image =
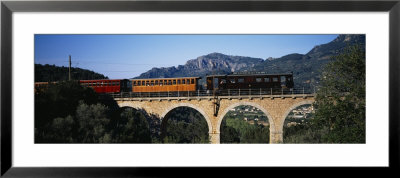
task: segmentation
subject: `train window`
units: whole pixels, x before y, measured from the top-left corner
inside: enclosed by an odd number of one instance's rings
[[[98,82],[97,81],[96,86],[101,86],[101,84],[102,83]]]
[[[133,85],[136,86],[136,81],[133,81]]]
[[[187,84],[190,84],[190,79],[187,79]]]
[[[177,84],[180,85],[181,84],[181,80],[179,80],[181,79],[177,80]]]
[[[194,79],[191,79],[191,84],[194,84]]]
[[[278,77],[273,77],[273,82],[277,82],[278,81]]]
[[[173,80],[173,85],[176,85],[176,80]]]
[[[154,86],[154,81],[151,81],[151,86]]]
[[[155,85],[158,85],[158,82],[160,81],[156,80],[155,83]]]
[[[182,84],[185,84],[185,79],[183,79],[182,82]]]
[[[286,77],[285,76],[281,76],[281,82],[285,82],[286,81]]]
[[[236,82],[235,78],[231,78],[230,81],[230,83],[236,83]]]
[[[164,85],[167,85],[167,80],[164,80]]]
[[[238,83],[244,83],[244,78],[238,78]]]
[[[256,78],[256,82],[262,82],[262,78]]]
[[[168,80],[168,85],[172,85],[172,81],[170,80]]]
[[[145,86],[145,81],[142,81],[142,86]]]
[[[226,79],[221,79],[221,82],[219,83],[224,84],[226,83]]]
[[[147,82],[146,80],[146,86],[149,86],[150,85],[148,80]]]
[[[270,82],[270,78],[264,78],[264,82]]]

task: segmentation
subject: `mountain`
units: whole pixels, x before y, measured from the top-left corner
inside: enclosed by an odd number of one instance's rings
[[[39,64],[35,64],[35,82],[59,81],[68,80],[68,75],[69,71],[68,67],[61,67],[53,65],[45,64],[46,65]],[[79,80],[100,79],[107,79],[109,78],[103,75],[89,70],[78,68],[71,67],[71,78],[74,80]]]
[[[176,67],[154,68],[135,78],[157,78],[180,77],[198,76],[203,78],[200,83],[204,85],[204,78],[207,74],[229,74],[233,72],[260,71],[271,73],[286,73],[293,72],[294,75],[295,87],[308,87],[318,85],[322,71],[324,65],[333,60],[330,58],[340,53],[348,46],[359,45],[365,50],[365,35],[338,35],[338,37],[329,43],[318,45],[313,48],[306,54],[299,54],[295,53],[286,55],[279,58],[270,58],[265,59],[240,56],[234,56],[217,53],[213,53],[188,60],[185,65],[180,65]]]
[[[327,44],[318,45],[311,49],[308,53],[304,54],[291,54],[280,57],[273,60],[266,60],[251,68],[244,68],[241,70],[248,71],[264,71],[268,73],[282,73],[293,72],[294,81],[296,87],[312,87],[318,85],[323,68],[324,65],[332,61],[332,57],[341,53],[345,48],[349,46],[358,45],[365,50],[365,35],[340,35],[335,39]]]
[[[177,67],[158,68],[154,68],[142,74],[135,78],[158,78],[181,77],[187,77],[198,76],[203,78],[200,81],[201,84],[205,84],[205,76],[209,74],[226,74],[234,72],[239,71],[244,68],[250,68],[255,66],[259,64],[264,60],[260,58],[255,58],[239,56],[235,56],[227,55],[219,53],[212,53],[207,55],[201,56],[195,59],[188,60],[185,65],[180,65]]]

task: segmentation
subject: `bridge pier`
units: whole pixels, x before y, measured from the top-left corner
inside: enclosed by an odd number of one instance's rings
[[[270,143],[283,143],[283,133],[282,131],[278,131],[276,132],[271,132],[270,135]]]
[[[213,144],[219,144],[220,142],[220,133],[214,132],[216,133],[209,133],[210,139],[210,143]]]

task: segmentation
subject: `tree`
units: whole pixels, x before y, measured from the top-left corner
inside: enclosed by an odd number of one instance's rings
[[[53,126],[57,126],[65,122],[60,118],[66,119],[67,116],[75,116],[79,101],[83,100],[87,104],[94,104],[98,102],[98,97],[93,89],[80,86],[77,81],[67,81],[65,82],[61,82],[54,84],[49,84],[48,89],[42,91],[35,94],[35,135],[35,142],[59,142],[59,139],[54,140],[57,136],[51,134],[58,134],[54,132],[59,132],[59,130],[55,130]],[[73,134],[72,137],[79,135],[76,132],[77,127],[73,127],[72,130]],[[59,117],[58,121],[54,120]],[[72,124],[76,126],[76,123]]]
[[[109,122],[106,113],[108,109],[107,107],[99,103],[91,105],[87,105],[82,100],[76,110],[76,121],[78,124],[78,129],[79,137],[78,135],[79,142],[86,143],[100,143],[104,142],[104,138],[106,134],[106,127]]]
[[[163,143],[209,143],[208,124],[204,118],[199,112],[194,109],[187,107],[178,107],[170,112],[164,119],[167,119],[163,122],[166,122],[165,137],[161,139]]]
[[[314,106],[316,110],[314,124],[319,128],[328,127],[328,133],[322,137],[323,142],[334,143],[365,143],[365,76],[365,51],[357,46],[352,46],[347,48],[344,52],[334,57],[335,61],[327,64],[323,73],[321,83],[321,87],[317,92],[316,101]]]
[[[151,137],[149,126],[146,119],[143,114],[136,110],[132,108],[128,108],[121,112],[119,120],[117,125],[114,130],[115,131],[116,139],[115,141],[119,143],[151,143],[152,140]]]

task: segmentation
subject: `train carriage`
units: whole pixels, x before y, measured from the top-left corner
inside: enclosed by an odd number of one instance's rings
[[[97,93],[111,93],[130,92],[131,90],[131,85],[129,80],[125,79],[110,79],[112,80],[106,79],[103,79],[99,80],[80,80],[79,82],[82,86],[89,87],[93,88]]]
[[[268,74],[259,72],[257,73],[235,73],[228,75],[211,75],[207,76],[206,80],[207,84],[207,90],[211,90],[215,92],[219,92],[225,90],[236,90],[240,89],[246,91],[268,89],[275,91],[290,91],[294,88],[293,75],[292,73],[272,74]]]
[[[196,91],[198,88],[198,81],[201,77],[183,77],[181,78],[164,78],[142,79],[133,79],[131,80],[132,84],[132,92],[176,92],[181,91],[179,92],[190,91]]]

